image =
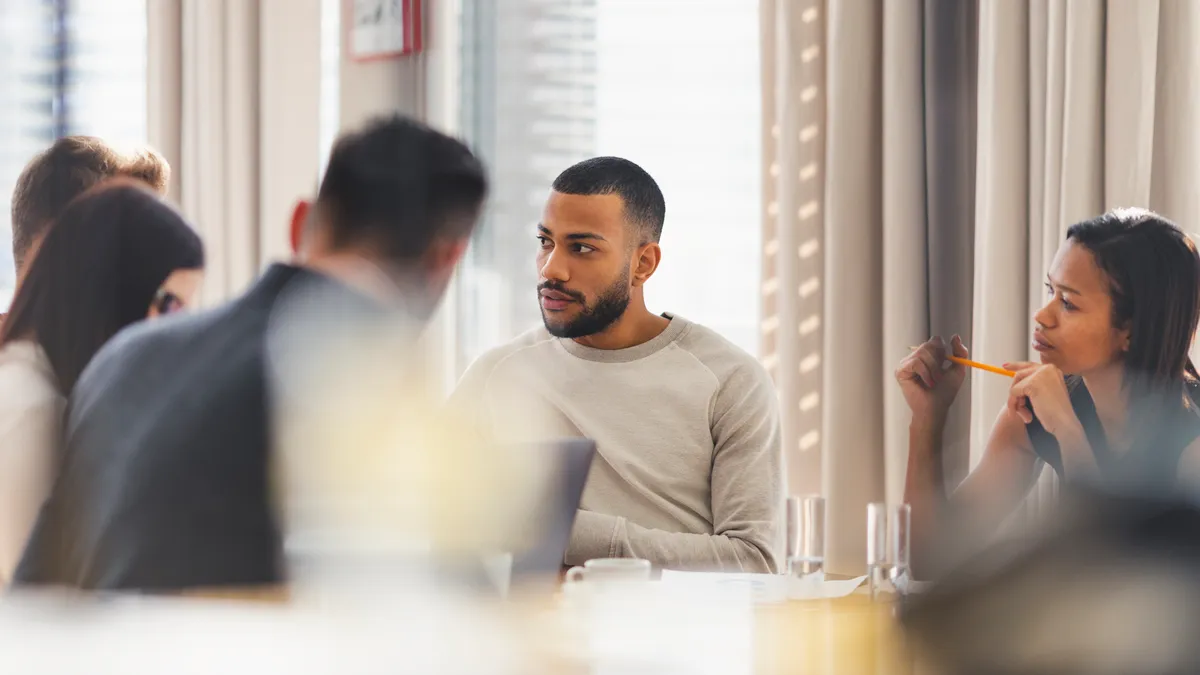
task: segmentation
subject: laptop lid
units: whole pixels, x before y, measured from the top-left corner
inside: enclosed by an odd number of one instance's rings
[[[556,588],[578,508],[596,450],[595,441],[582,438],[570,438],[545,443],[546,454],[558,467],[552,479],[547,481],[537,516],[530,521],[537,527],[529,538],[530,544],[525,550],[513,552],[511,584],[528,589],[530,586]]]

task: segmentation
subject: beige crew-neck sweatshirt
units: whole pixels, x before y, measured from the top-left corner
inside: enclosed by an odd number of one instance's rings
[[[503,443],[583,436],[597,442],[597,450],[564,560],[570,565],[601,557],[642,557],[659,567],[686,570],[773,572],[780,571],[785,493],[778,401],[772,381],[757,360],[709,329],[677,316],[665,315],[671,322],[661,334],[641,345],[619,350],[598,350],[551,336],[541,327],[483,355],[464,375],[450,403],[488,439]]]

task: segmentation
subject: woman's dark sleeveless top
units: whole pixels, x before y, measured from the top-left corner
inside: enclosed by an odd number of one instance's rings
[[[1125,452],[1113,452],[1109,446],[1090,394],[1080,377],[1068,377],[1067,382],[1072,408],[1083,427],[1099,468],[1102,480],[1125,484],[1129,483],[1170,487],[1175,485],[1180,460],[1185,450],[1200,434],[1200,382],[1190,377],[1186,381],[1186,397],[1181,395],[1177,406],[1163,414],[1160,419]],[[1065,476],[1060,448],[1056,438],[1046,430],[1036,417],[1026,428],[1034,450],[1038,457],[1052,467],[1061,479],[1070,480],[1070,476]]]

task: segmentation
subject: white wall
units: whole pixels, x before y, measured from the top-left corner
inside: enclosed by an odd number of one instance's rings
[[[341,104],[339,126],[342,130],[357,127],[371,117],[382,113],[397,112],[414,116],[422,116],[424,107],[421,93],[423,89],[423,58],[410,56],[392,59],[366,62],[356,62],[347,57],[344,49],[339,83]]]
[[[321,0],[259,0],[261,4],[259,81],[260,85],[260,211],[263,230],[261,257],[263,262],[289,257],[288,229],[292,210],[298,198],[312,194],[315,190],[322,163],[320,141],[321,47]]]

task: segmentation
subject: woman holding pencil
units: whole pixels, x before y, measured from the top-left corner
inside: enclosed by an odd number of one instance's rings
[[[1118,210],[1072,226],[1052,263],[1046,279],[1046,303],[1035,313],[1031,343],[1041,362],[1005,363],[1002,368],[1012,380],[1008,404],[998,415],[980,463],[948,497],[942,477],[942,435],[948,411],[971,365],[965,345],[956,335],[948,344],[937,336],[917,348],[900,363],[895,375],[912,413],[905,496],[912,507],[914,545],[918,554],[935,534],[954,525],[987,532],[1012,512],[1035,482],[1040,460],[1051,466],[1065,483],[1096,481],[1158,492],[1174,488],[1178,482],[1200,479],[1200,380],[1187,355],[1200,319],[1200,257],[1193,242],[1170,221],[1144,210]],[[1005,374],[978,372],[977,376],[1001,377]]]

